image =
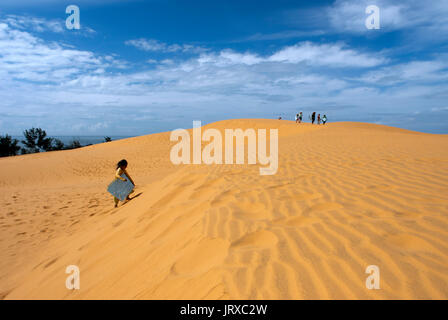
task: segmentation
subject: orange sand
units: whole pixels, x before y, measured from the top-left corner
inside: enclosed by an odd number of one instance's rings
[[[156,134],[86,147],[81,149],[20,156],[0,159],[0,299],[297,299],[448,299],[448,135],[431,135],[371,124],[355,123],[331,123],[321,127],[287,121],[251,119],[223,121],[206,126],[212,128],[279,128],[279,169],[275,176],[259,176],[259,165],[172,165],[169,158],[170,147],[169,133]],[[114,164],[123,157],[129,161],[129,171],[137,185],[136,198],[116,209],[106,187],[114,175]],[[65,267],[78,264],[81,272],[81,289],[70,291],[65,288]],[[381,290],[368,290],[365,286],[367,265],[379,265],[381,273]]]

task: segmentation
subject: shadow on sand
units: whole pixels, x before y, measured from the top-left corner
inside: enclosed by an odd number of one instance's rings
[[[130,197],[130,201],[131,200],[140,196],[143,192],[141,192],[132,197]]]
[[[125,205],[126,204],[130,201],[140,196],[143,192],[141,192],[137,194],[132,197],[129,197],[129,200],[128,200],[124,202],[123,202],[121,206]]]

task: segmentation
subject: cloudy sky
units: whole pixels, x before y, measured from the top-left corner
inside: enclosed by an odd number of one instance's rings
[[[0,5],[0,134],[17,135],[29,127],[42,127],[51,135],[137,135],[190,127],[195,119],[204,123],[231,118],[294,118],[295,113],[302,111],[307,115],[314,110],[327,115],[329,121],[359,121],[383,124],[432,133],[448,133],[448,0],[421,1],[355,0],[318,1],[250,0],[202,1],[140,0],[39,0],[1,0]],[[65,9],[71,3],[80,7],[81,29],[67,30]],[[368,30],[365,25],[367,5],[380,7],[380,30]]]

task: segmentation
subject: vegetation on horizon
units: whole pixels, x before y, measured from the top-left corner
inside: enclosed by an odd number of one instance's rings
[[[12,137],[7,134],[4,136],[0,136],[0,157],[4,157],[16,155],[20,148],[17,144],[18,144],[18,140],[16,139],[12,139]]]
[[[79,148],[83,147],[79,140],[73,140],[70,144],[66,145],[59,139],[48,137],[46,131],[40,128],[31,128],[23,132],[24,138],[21,142],[25,147],[21,147],[17,144],[20,142],[7,134],[4,136],[0,136],[0,157],[4,157],[17,155],[20,150],[20,154],[26,154],[60,150],[66,150]]]

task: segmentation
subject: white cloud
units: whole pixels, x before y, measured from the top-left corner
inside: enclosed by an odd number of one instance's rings
[[[385,59],[381,57],[377,57],[373,54],[367,55],[354,50],[345,48],[339,44],[314,44],[310,42],[307,42],[285,48],[273,54],[268,61],[295,63],[305,62],[311,65],[316,65],[321,66],[323,65],[339,67],[373,67],[385,63]]]
[[[39,32],[49,31],[58,33],[62,33],[65,28],[64,20],[49,20],[41,18],[29,16],[7,15],[3,20],[7,23],[12,27],[22,30],[29,29]]]
[[[124,43],[127,45],[133,46],[141,50],[152,52],[160,52],[171,53],[175,52],[192,53],[198,53],[206,51],[206,49],[198,46],[194,46],[189,44],[181,44],[183,45],[176,44],[172,44],[170,45],[159,41],[154,39],[147,39],[141,38],[139,39],[128,40]]]
[[[335,30],[353,33],[364,32],[368,32],[365,26],[365,21],[367,17],[365,10],[368,5],[377,5],[380,10],[381,29],[392,30],[406,26],[407,20],[403,12],[405,8],[402,4],[390,3],[386,1],[371,1],[363,0],[359,1],[347,0],[337,0],[333,6],[326,8],[326,13],[329,19],[330,24]]]
[[[444,106],[446,107],[431,108],[432,113],[433,112],[448,111],[448,106]]]
[[[227,49],[218,53],[204,54],[199,57],[198,62],[201,64],[213,64],[217,66],[225,66],[241,64],[244,65],[254,65],[268,62],[294,64],[303,63],[312,66],[326,66],[338,68],[343,67],[374,67],[385,63],[388,60],[379,54],[366,54],[347,48],[341,44],[316,44],[309,42],[303,42],[295,45],[286,47],[276,52],[269,56],[263,57],[256,54],[248,53],[240,53]]]
[[[381,29],[384,31],[407,30],[410,32],[421,31],[425,32],[438,31],[430,36],[434,38],[446,38],[448,29],[448,2],[444,0],[421,1],[421,0],[394,1],[390,0],[337,0],[334,4],[326,8],[325,12],[330,24],[330,29],[338,32],[359,33],[363,32],[371,34],[376,31],[367,30],[365,26],[365,21],[367,17],[364,9],[369,5],[377,5],[380,10]],[[423,35],[428,37],[428,33]]]
[[[448,81],[448,63],[444,60],[431,60],[429,61],[415,61],[384,67],[378,70],[369,72],[362,76],[359,80],[369,83],[373,83],[383,85],[394,85],[402,83],[419,82],[433,82]]]
[[[27,32],[19,30],[8,24],[0,22],[0,70],[4,71],[0,75],[3,81],[21,80],[58,83],[71,78],[79,74],[96,70],[119,63],[113,59],[107,59],[97,56],[91,52],[73,49],[54,42],[46,42],[39,38]]]
[[[117,130],[114,134],[142,134],[151,130],[163,130],[190,125],[193,118],[209,121],[232,117],[273,117],[276,112],[291,112],[292,116],[299,108],[306,112],[315,107],[327,112],[327,116],[351,119],[352,112],[362,115],[368,112],[418,112],[446,106],[446,82],[433,82],[444,79],[435,77],[443,71],[440,59],[433,61],[416,61],[406,66],[398,65],[382,65],[390,62],[382,53],[373,56],[339,43],[324,44],[305,42],[275,50],[272,54],[264,55],[227,49],[212,53],[208,52],[182,60],[150,61],[137,72],[131,70],[126,62],[113,55],[102,56],[90,51],[82,50],[47,41],[5,23],[0,23],[0,111],[3,121],[0,128],[0,133],[19,133],[25,128],[38,125],[46,129],[51,134],[93,133],[106,134],[106,130]],[[401,76],[400,82],[392,81],[384,89],[380,73]],[[123,121],[123,114],[140,121]],[[113,67],[118,65],[124,68],[117,72]],[[372,72],[372,67],[382,68]]]
[[[11,27],[19,30],[31,32],[39,32],[37,33],[47,32],[62,33],[66,31],[65,20],[63,19],[47,19],[38,17],[30,16],[26,16],[14,15],[10,14],[3,17],[0,22],[7,23]],[[71,32],[75,32],[78,34],[87,35],[96,33],[96,31],[89,27],[82,24],[80,31],[69,31]]]
[[[199,64],[212,64],[218,66],[226,66],[238,64],[251,65],[257,64],[266,61],[266,59],[262,58],[255,54],[247,53],[238,53],[229,49],[225,49],[227,50],[223,50],[217,54],[216,53],[206,54],[201,55],[198,59]]]

